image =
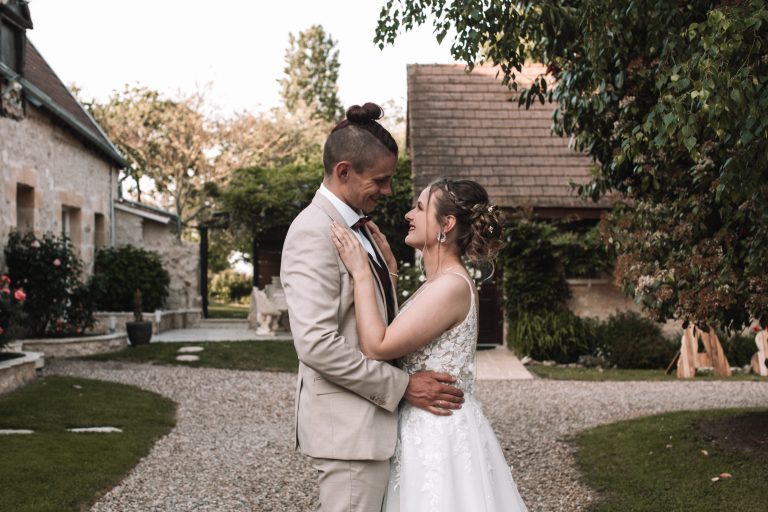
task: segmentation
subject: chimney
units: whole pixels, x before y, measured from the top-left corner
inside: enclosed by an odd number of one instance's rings
[[[26,30],[33,28],[27,1],[23,0],[0,0],[0,115],[18,120],[24,117],[24,111],[23,90],[21,80],[24,75],[24,57],[26,42]]]

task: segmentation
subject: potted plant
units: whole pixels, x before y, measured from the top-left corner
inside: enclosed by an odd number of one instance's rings
[[[129,340],[132,346],[147,344],[150,342],[152,334],[152,321],[143,321],[142,306],[142,298],[140,289],[137,288],[134,297],[134,322],[126,322],[126,328]]]

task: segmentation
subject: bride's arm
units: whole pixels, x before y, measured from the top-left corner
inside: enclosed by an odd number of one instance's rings
[[[370,269],[367,253],[360,243],[348,230],[334,225],[332,231],[334,240],[343,262],[353,278],[356,322],[361,349],[366,357],[379,360],[391,360],[412,352],[430,341],[463,319],[469,305],[469,296],[466,283],[461,277],[447,274],[435,282],[419,296],[407,310],[399,315],[389,327],[385,325],[377,306],[375,279]]]

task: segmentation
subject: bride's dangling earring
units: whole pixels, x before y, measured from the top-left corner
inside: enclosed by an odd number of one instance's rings
[[[445,232],[441,231],[437,234],[437,241],[442,244],[443,243],[445,243],[447,239]]]

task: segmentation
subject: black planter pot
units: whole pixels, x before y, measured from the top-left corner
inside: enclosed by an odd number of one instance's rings
[[[131,322],[126,322],[126,328],[129,340],[132,346],[147,344],[150,342],[152,335],[152,322],[148,321],[137,322],[133,321]]]

